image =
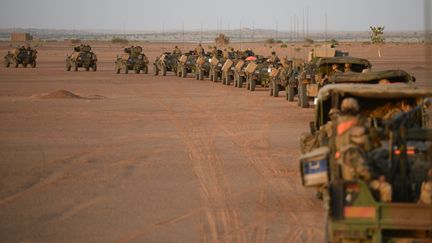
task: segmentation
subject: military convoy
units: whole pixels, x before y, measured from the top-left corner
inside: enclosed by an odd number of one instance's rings
[[[25,69],[29,64],[32,68],[36,68],[37,51],[29,46],[26,48],[23,46],[19,48],[15,48],[9,51],[8,52],[4,58],[4,63],[5,67],[9,67],[12,66],[16,68],[18,68],[21,64]]]
[[[67,55],[66,60],[66,71],[71,71],[72,67],[76,72],[81,67],[88,71],[91,69],[94,71],[97,71],[97,58],[96,54],[91,51],[91,47],[89,45],[85,45],[81,44],[80,46],[75,46],[74,49],[73,53],[71,55]]]
[[[153,69],[154,75],[158,76],[160,72],[162,76],[166,76],[167,72],[173,72],[176,76],[177,74],[178,60],[180,56],[179,54],[167,52],[164,52],[163,54],[157,57],[153,64]]]
[[[206,53],[206,54],[198,56],[195,63],[195,68],[194,70],[196,79],[199,80],[203,80],[205,76],[206,77],[209,77],[210,75],[211,65],[210,63],[211,59],[211,55],[210,53]]]
[[[148,65],[149,61],[146,55],[142,52],[143,50],[141,46],[132,46],[124,49],[124,52],[121,57],[117,56],[117,60],[115,62],[115,68],[117,75],[121,72],[127,74],[129,70],[133,70],[136,74],[139,74],[142,70],[142,73],[147,74],[148,72]]]

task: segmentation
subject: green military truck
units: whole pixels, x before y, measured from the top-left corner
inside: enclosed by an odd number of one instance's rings
[[[18,68],[19,65],[21,65],[25,68],[29,65],[33,68],[37,67],[36,66],[37,52],[35,49],[20,47],[22,48],[15,48],[9,51],[8,52],[4,58],[4,65],[9,68],[11,66]]]
[[[191,52],[185,53],[179,58],[179,59],[177,63],[177,76],[179,77],[186,78],[188,73],[195,73],[196,63],[198,57],[195,53],[194,55],[194,51],[189,51]]]
[[[88,45],[81,45],[79,46],[75,46],[72,54],[66,56],[66,69],[67,71],[71,71],[72,67],[76,72],[81,67],[88,71],[91,69],[94,71],[97,71],[97,58],[96,54],[91,51],[91,47]]]
[[[271,76],[271,80],[269,92],[270,96],[278,97],[280,91],[286,91],[285,94],[287,101],[293,101],[294,97],[297,92],[297,78],[301,67],[304,62],[303,59],[292,59],[287,61],[282,60],[282,64]]]
[[[350,65],[350,72],[360,73],[363,72],[370,71],[372,66],[370,62],[365,59],[348,56],[339,56],[337,57],[325,57],[316,59],[316,61],[307,63],[301,71],[297,80],[298,81],[297,85],[299,104],[300,107],[305,108],[309,107],[309,99],[315,99],[318,93],[319,89],[328,83],[328,78],[336,73],[341,73],[345,71],[344,68],[345,65]],[[335,65],[338,68],[334,68]]]
[[[315,121],[311,123],[311,136],[317,138],[321,127],[330,122],[329,113],[330,109],[339,109],[343,98],[355,98],[360,106],[360,115],[365,118],[370,127],[368,135],[372,141],[380,141],[372,149],[367,151],[365,157],[371,175],[385,175],[392,187],[392,200],[387,202],[380,201],[377,191],[372,188],[368,181],[358,178],[347,180],[343,178],[340,163],[336,161],[338,149],[335,142],[336,136],[331,136],[327,144],[317,140],[311,148],[305,149],[303,141],[301,145],[303,154],[300,158],[300,169],[302,182],[305,187],[323,188],[325,210],[325,242],[369,242],[373,243],[390,242],[432,242],[432,204],[419,204],[420,193],[419,189],[428,178],[427,171],[432,169],[432,133],[425,107],[430,102],[425,102],[425,98],[432,97],[432,89],[417,88],[409,83],[399,84],[392,83],[388,84],[328,84],[319,91],[315,111]],[[333,120],[334,133],[340,128],[335,125]],[[407,105],[404,111],[403,104]]]
[[[160,72],[162,76],[166,76],[167,72],[174,72],[174,74],[177,74],[178,58],[179,60],[180,55],[174,53],[166,52],[157,57],[153,64],[153,71],[154,75],[158,76]]]
[[[261,87],[268,88],[270,82],[272,70],[276,68],[272,64],[268,63],[266,58],[262,57],[257,57],[256,61],[249,62],[245,69],[246,77],[246,86],[247,90],[254,91],[255,91],[256,85],[260,85]]]
[[[148,72],[148,65],[149,61],[147,57],[143,52],[143,50],[141,46],[131,46],[133,47],[126,48],[125,47],[124,52],[121,57],[117,56],[117,58],[115,62],[115,67],[117,75],[118,74],[122,72],[126,74],[130,71],[128,70],[132,70],[137,74],[139,74],[142,70],[142,73],[147,74]]]
[[[223,72],[222,68],[227,59],[227,58],[223,56],[223,54],[221,50],[217,50],[215,54],[209,59],[210,67],[210,73],[209,75],[210,81],[216,82],[221,79],[222,79],[222,72]]]

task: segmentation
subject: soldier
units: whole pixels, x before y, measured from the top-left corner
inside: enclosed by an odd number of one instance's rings
[[[178,46],[177,45],[174,47],[173,54],[178,55],[180,56],[182,53]]]
[[[335,143],[336,147],[335,158],[338,164],[341,166],[343,179],[350,180],[357,178],[361,178],[368,182],[371,176],[369,171],[366,165],[365,152],[369,150],[369,144],[366,132],[366,120],[359,115],[360,106],[355,98],[346,98],[342,101],[341,108],[341,113],[336,122],[335,133],[336,138]]]
[[[268,58],[267,62],[274,64],[275,64],[280,61],[278,57],[276,56],[276,52],[274,51],[272,51],[271,56]]]
[[[332,72],[335,73],[341,73],[341,70],[339,70],[339,65],[337,64],[333,64],[332,67]]]
[[[432,168],[428,170],[426,180],[422,183],[420,193],[420,197],[418,202],[419,204],[432,205]]]
[[[216,57],[218,52],[218,50],[216,46],[213,46],[211,50],[211,55],[212,57]]]
[[[200,56],[203,55],[204,55],[204,50],[201,43],[199,43],[197,47],[196,47],[194,51],[195,51],[195,54]]]
[[[381,202],[383,202],[388,203],[392,201],[392,188],[391,184],[386,181],[386,177],[384,175],[380,175],[377,179],[373,180],[370,184],[370,187],[374,190],[378,191],[379,193],[379,198]]]
[[[345,73],[350,72],[352,72],[351,68],[351,64],[349,63],[345,63],[344,67],[344,71]]]

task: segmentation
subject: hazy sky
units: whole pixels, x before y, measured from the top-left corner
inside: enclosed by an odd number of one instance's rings
[[[267,28],[283,30],[290,30],[293,16],[298,16],[300,30],[303,28],[302,20],[303,10],[305,19],[309,8],[309,30],[325,30],[325,15],[327,15],[327,22],[328,30],[361,30],[368,31],[369,25],[384,25],[387,30],[422,30],[424,26],[423,0],[275,0],[125,0],[121,1],[117,0],[0,0],[0,27],[4,28],[15,27],[34,28],[91,29],[162,30],[163,25],[166,31],[171,29],[182,30],[182,22],[186,30],[197,29],[217,29],[221,24],[223,29],[229,29],[239,28],[241,22],[243,27]]]

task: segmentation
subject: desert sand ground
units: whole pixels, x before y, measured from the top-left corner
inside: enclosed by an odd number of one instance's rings
[[[301,109],[281,97],[273,98],[263,89],[253,92],[192,78],[182,79],[169,74],[165,77],[140,74],[114,74],[114,58],[123,51],[121,46],[107,43],[90,43],[99,59],[99,70],[95,72],[65,72],[64,56],[73,49],[66,43],[44,43],[39,47],[38,68],[0,68],[0,242],[320,242],[323,237],[323,203],[315,198],[313,190],[302,188],[298,171],[298,137],[308,130],[308,123],[313,117],[313,109]],[[388,44],[382,47],[382,57],[378,58],[376,47],[362,44],[342,44],[339,48],[356,56],[370,59],[375,69],[403,68],[414,74],[420,87],[432,86],[425,59],[425,47],[419,44]],[[148,44],[142,44],[151,61],[164,50],[172,50],[173,44]],[[272,50],[262,44],[242,44],[242,48],[252,47],[262,54],[268,55]],[[279,55],[302,56],[290,47],[276,50]],[[5,55],[10,43],[0,43],[0,54]],[[81,97],[72,96],[58,90],[67,90]],[[178,44],[185,49],[195,46]]]

